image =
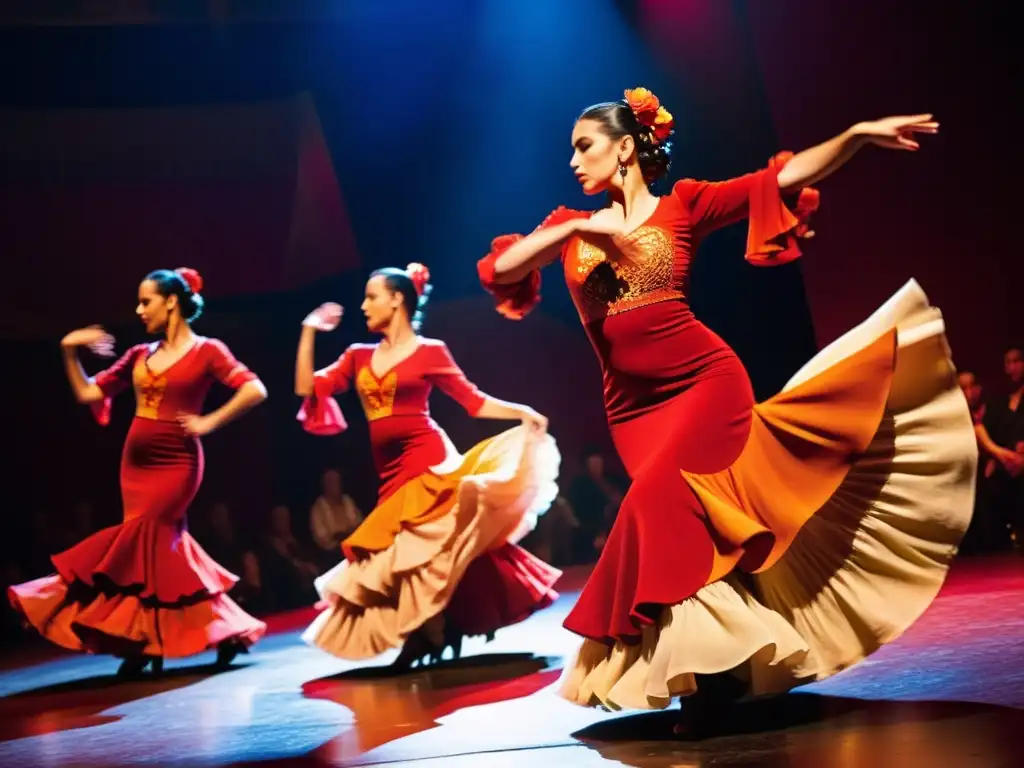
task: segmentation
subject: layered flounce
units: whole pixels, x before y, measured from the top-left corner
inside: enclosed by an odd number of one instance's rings
[[[317,590],[328,605],[305,632],[304,640],[336,656],[356,660],[370,658],[398,646],[427,621],[441,613],[464,634],[484,634],[523,619],[555,599],[553,587],[561,573],[514,544],[555,500],[560,457],[553,438],[533,435],[524,427],[516,427],[480,443],[456,462],[446,462],[445,472],[429,472],[407,483],[376,508],[344,547],[351,556],[317,580]]]
[[[560,682],[561,695],[576,703],[614,708],[661,708],[697,689],[694,675],[730,672],[748,681],[752,695],[783,691],[802,683],[823,679],[853,664],[899,636],[924,612],[939,590],[972,516],[978,455],[970,413],[957,383],[940,314],[912,280],[865,322],[815,356],[778,395],[756,406],[749,442],[738,460],[726,471],[710,475],[683,474],[705,511],[716,549],[708,584],[682,602],[665,607],[657,621],[642,628],[636,642],[586,640]],[[876,368],[886,375],[864,376]]]
[[[126,656],[140,653],[155,656],[184,658],[232,640],[248,647],[265,633],[266,624],[248,615],[226,594],[239,579],[216,563],[189,533],[142,516],[99,531],[51,559],[58,573],[8,588],[8,599],[30,625],[50,641],[70,650]]]

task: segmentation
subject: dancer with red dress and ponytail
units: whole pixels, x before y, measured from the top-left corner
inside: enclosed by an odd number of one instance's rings
[[[108,357],[113,353],[113,339],[98,326],[70,332],[62,341],[66,372],[77,401],[91,405],[101,425],[108,424],[112,397],[128,388],[135,389],[136,411],[123,448],[120,474],[124,516],[122,524],[98,531],[75,546],[52,557],[56,574],[8,588],[8,598],[28,623],[50,641],[69,650],[115,655],[124,659],[118,675],[138,675],[148,666],[159,673],[165,658],[184,657],[217,648],[219,666],[224,666],[263,635],[266,626],[242,610],[226,593],[238,579],[213,560],[187,531],[186,512],[200,485],[204,466],[201,439],[260,403],[267,397],[263,383],[218,340],[195,335],[190,326],[203,310],[202,279],[193,269],[153,271],[139,284],[137,313],[149,333],[164,335],[161,341],[133,346],[113,365],[90,379],[82,369],[77,352],[81,346]],[[234,396],[218,410],[201,415],[203,400],[214,382],[235,390]]]
[[[330,367],[314,373],[313,353],[315,332],[333,330],[341,318],[340,306],[325,304],[305,319],[296,361],[296,393],[306,398],[298,416],[309,433],[334,435],[347,427],[333,395],[354,388],[369,422],[371,449],[381,479],[377,506],[341,546],[343,561],[316,582],[326,606],[304,635],[305,641],[343,659],[363,660],[401,646],[395,667],[407,668],[427,657],[437,661],[449,645],[458,657],[463,636],[492,635],[497,629],[522,620],[555,599],[553,587],[561,573],[516,545],[553,501],[560,458],[555,442],[546,432],[547,419],[528,406],[501,401],[484,394],[466,379],[443,342],[417,334],[429,288],[427,268],[414,263],[405,270],[390,268],[375,271],[367,283],[362,309],[369,330],[384,337],[379,344],[353,344]],[[522,420],[523,424],[482,442],[461,456],[430,416],[427,398],[435,385],[478,419]]]
[[[755,404],[747,372],[728,345],[694,316],[688,302],[691,261],[702,239],[720,227],[748,218],[746,261],[762,267],[795,260],[819,196],[809,185],[830,175],[865,146],[917,151],[916,134],[938,131],[930,114],[866,121],[809,150],[778,155],[763,170],[719,183],[684,179],[658,197],[648,187],[668,171],[673,118],[652,93],[642,88],[625,92],[625,100],[591,106],[574,123],[572,167],[586,194],[608,193],[607,205],[596,211],[558,209],[531,234],[498,237],[477,270],[504,315],[519,319],[539,301],[540,267],[561,260],[569,290],[603,368],[606,410],[615,446],[632,480],[602,554],[565,626],[585,639],[561,680],[561,695],[581,705],[639,709],[666,708],[674,698],[697,694],[678,728],[710,727],[735,696],[776,693],[845,669],[903,633],[934,600],[971,517],[977,456],[971,415],[957,384],[940,314],[913,280],[860,325],[821,351],[775,396]],[[704,723],[684,720],[688,714],[708,716]]]

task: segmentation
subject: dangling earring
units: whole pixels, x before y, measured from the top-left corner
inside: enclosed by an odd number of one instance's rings
[[[623,180],[627,177],[627,168],[625,164],[620,160],[618,167],[618,171],[620,176]]]

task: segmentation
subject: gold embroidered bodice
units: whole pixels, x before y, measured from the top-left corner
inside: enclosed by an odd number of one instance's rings
[[[662,226],[646,224],[621,237],[585,239],[577,237],[568,245],[564,267],[566,280],[581,318],[585,323],[665,300],[683,298],[685,294],[676,280],[674,239],[671,230]],[[606,251],[598,242],[610,245],[611,251]]]
[[[391,416],[393,413],[398,381],[397,374],[394,370],[390,371],[382,378],[378,380],[366,365],[358,370],[355,383],[356,389],[368,421],[372,421]]]
[[[168,382],[166,372],[156,375],[152,373],[145,363],[144,356],[140,356],[132,371],[133,386],[136,392],[136,416],[141,418],[158,419],[160,406],[163,401]]]

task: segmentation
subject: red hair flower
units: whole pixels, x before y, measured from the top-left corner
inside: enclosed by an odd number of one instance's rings
[[[200,294],[204,284],[201,276],[195,269],[184,267],[176,268],[175,272],[184,279],[193,294]]]
[[[661,105],[656,114],[652,129],[656,142],[661,143],[668,139],[674,131],[674,119],[671,113]]]
[[[655,117],[660,106],[660,101],[649,89],[642,87],[627,89],[624,93],[625,101],[641,124],[649,127],[653,126]]]
[[[418,263],[410,263],[405,270],[414,284],[417,294],[422,295],[426,286],[428,285],[430,278],[430,271],[425,265]]]
[[[674,119],[670,112],[661,105],[659,99],[647,88],[639,87],[632,89],[627,89],[624,93],[626,103],[634,114],[640,124],[650,129],[655,142],[660,143],[666,140],[672,133],[674,129]]]

